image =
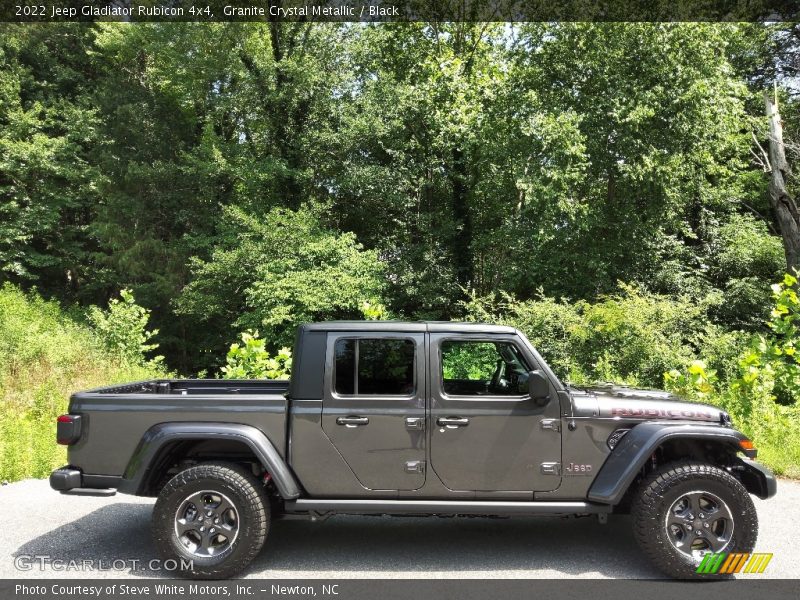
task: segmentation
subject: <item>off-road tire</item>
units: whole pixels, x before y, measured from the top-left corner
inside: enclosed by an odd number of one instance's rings
[[[270,506],[263,487],[253,475],[237,465],[226,463],[208,463],[189,468],[176,474],[162,489],[155,504],[152,525],[153,536],[158,551],[164,561],[174,560],[180,569],[182,564],[192,561],[192,567],[181,571],[182,575],[202,579],[219,579],[231,577],[244,569],[262,549],[268,532],[270,520]],[[198,556],[180,541],[177,531],[177,513],[189,497],[207,490],[219,494],[234,505],[237,526],[235,538],[217,556]],[[174,564],[162,562],[164,566]]]
[[[635,538],[645,554],[658,569],[673,578],[692,579],[725,578],[725,575],[696,574],[701,559],[689,556],[676,548],[671,541],[666,523],[668,512],[684,495],[697,491],[710,493],[723,501],[732,514],[733,528],[730,540],[720,551],[750,553],[755,546],[758,530],[757,514],[749,494],[742,484],[728,472],[716,466],[695,462],[670,463],[654,471],[642,481],[634,497],[631,512],[633,518]]]

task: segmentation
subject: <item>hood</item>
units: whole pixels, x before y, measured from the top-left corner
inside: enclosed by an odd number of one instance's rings
[[[599,384],[587,387],[570,388],[576,416],[590,416],[602,418],[617,418],[623,420],[668,419],[713,422],[725,424],[730,422],[729,415],[718,408],[710,405],[688,402],[673,394],[664,391],[644,389],[637,389],[625,386],[610,384]]]

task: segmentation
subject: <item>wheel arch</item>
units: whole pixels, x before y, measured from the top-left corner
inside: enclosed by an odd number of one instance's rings
[[[718,466],[729,467],[737,472],[738,477],[749,492],[761,498],[766,498],[774,495],[775,483],[771,473],[756,463],[742,460],[737,454],[743,451],[740,442],[747,439],[740,431],[721,426],[706,424],[681,424],[658,422],[647,422],[635,426],[621,439],[599,471],[588,491],[588,500],[615,505],[620,504],[632,485],[654,459],[662,463],[682,458],[705,461]]]
[[[279,494],[286,500],[294,499],[300,496],[300,487],[289,467],[263,432],[250,425],[207,422],[182,422],[157,424],[145,432],[126,468],[118,488],[120,492],[138,495],[151,495],[155,486],[174,460],[192,455],[203,456],[199,449],[204,449],[213,456],[213,448],[223,454],[236,454],[249,457],[269,473]]]

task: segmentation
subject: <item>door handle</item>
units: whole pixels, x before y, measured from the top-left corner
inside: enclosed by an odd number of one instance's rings
[[[446,418],[437,418],[437,425],[444,427],[444,426],[452,428],[455,427],[463,427],[469,424],[469,418],[453,417],[448,417]]]
[[[419,431],[424,430],[424,418],[420,417],[407,417],[405,420],[405,426],[407,430],[417,430]]]
[[[365,417],[351,416],[349,417],[339,417],[336,419],[336,423],[350,428],[367,425],[369,424],[369,418]]]

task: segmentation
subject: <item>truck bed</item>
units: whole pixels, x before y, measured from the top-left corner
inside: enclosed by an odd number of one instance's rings
[[[72,397],[91,395],[148,394],[155,394],[200,395],[204,394],[223,395],[246,394],[285,394],[289,387],[289,380],[233,380],[211,379],[157,379],[130,383],[93,389],[76,394]]]
[[[128,463],[145,433],[156,425],[172,422],[213,422],[251,425],[262,431],[272,442],[278,452],[285,457],[287,441],[288,380],[277,380],[158,379],[93,389],[73,394],[70,400],[69,413],[81,415],[83,436],[69,449],[70,462],[81,466],[85,474],[122,477]]]

